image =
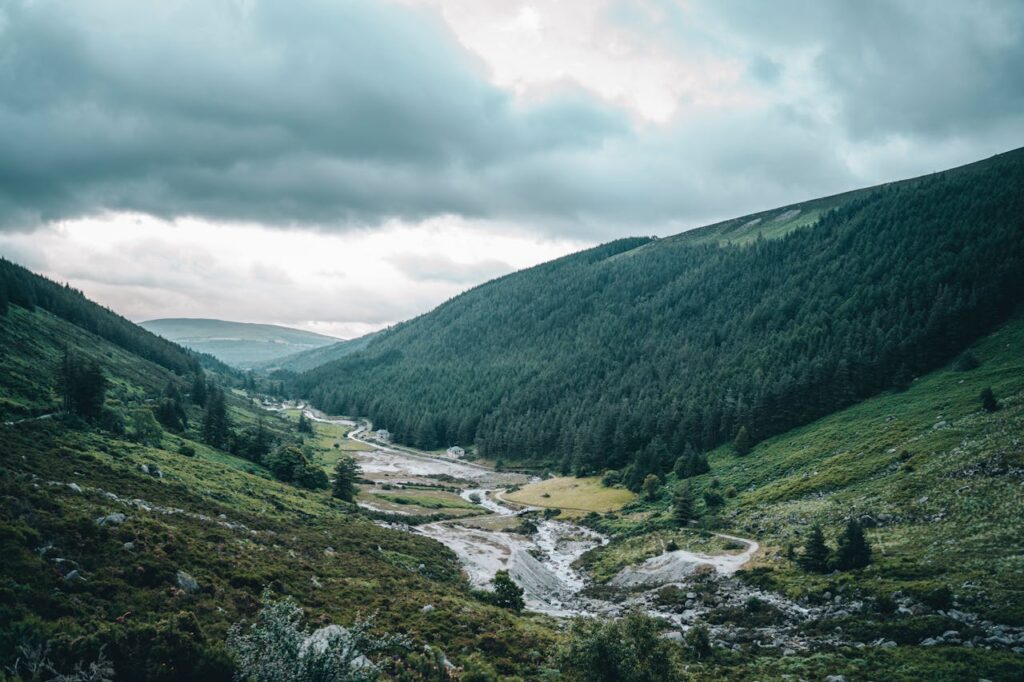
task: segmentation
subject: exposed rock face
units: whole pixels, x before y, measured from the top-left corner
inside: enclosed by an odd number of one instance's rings
[[[176,576],[177,583],[180,588],[187,592],[193,592],[199,589],[199,585],[196,579],[186,572],[182,570],[178,570]]]

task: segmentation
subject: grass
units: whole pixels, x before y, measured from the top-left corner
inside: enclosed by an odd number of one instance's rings
[[[1024,497],[1021,493],[1024,449],[1024,314],[1018,314],[1000,329],[971,348],[981,367],[959,372],[952,365],[917,379],[906,391],[885,394],[758,444],[748,456],[738,457],[726,446],[709,453],[711,472],[691,480],[698,493],[718,478],[722,490],[732,486],[739,492],[716,517],[719,526],[759,540],[765,550],[758,564],[768,571],[776,587],[792,596],[813,595],[845,583],[870,595],[888,595],[898,590],[922,594],[940,587],[951,588],[961,606],[1003,622],[1024,624],[1024,547],[1019,530],[1024,518]],[[822,523],[831,543],[848,517],[866,515],[890,520],[867,531],[875,550],[875,561],[866,569],[836,576],[807,575],[784,557],[787,545],[800,546],[811,523]],[[649,514],[640,524],[667,520],[667,495],[659,502],[642,506]],[[1003,408],[992,414],[982,411],[978,395],[984,387],[991,387]]]
[[[548,508],[556,508],[572,512],[596,512],[603,513],[617,511],[636,497],[633,493],[623,488],[610,488],[602,485],[599,477],[574,478],[570,477],[556,477],[521,487],[518,491],[506,493],[501,497],[509,501],[520,504]]]

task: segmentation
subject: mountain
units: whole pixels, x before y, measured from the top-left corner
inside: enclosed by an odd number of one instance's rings
[[[401,442],[428,448],[473,443],[484,457],[560,464],[563,471],[585,472],[624,467],[634,488],[647,473],[664,473],[687,447],[705,451],[732,440],[742,428],[753,443],[839,410],[937,367],[1005,319],[1024,296],[1024,149],[949,171],[780,208],[665,239],[641,238],[620,240],[498,279],[462,294],[429,313],[387,331],[365,350],[299,375],[294,388],[329,412],[367,415]],[[775,219],[783,229],[766,229]]]
[[[156,334],[194,350],[209,354],[232,366],[244,369],[252,368],[260,363],[272,362],[298,352],[324,347],[337,342],[336,338],[311,332],[274,325],[244,323],[210,319],[166,318],[141,322],[140,326]]]
[[[254,363],[253,369],[268,371],[280,370],[294,372],[302,372],[315,368],[364,349],[381,332],[375,332],[353,339],[340,341],[326,346],[301,351],[275,359]]]

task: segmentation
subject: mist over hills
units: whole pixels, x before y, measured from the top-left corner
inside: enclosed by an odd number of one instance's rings
[[[236,322],[213,319],[189,318],[164,318],[141,322],[140,326],[170,340],[197,351],[209,354],[236,368],[248,369],[263,363],[273,362],[295,353],[319,348],[337,343],[339,339],[311,332],[275,325]]]

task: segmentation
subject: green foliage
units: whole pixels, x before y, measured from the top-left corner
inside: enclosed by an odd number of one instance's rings
[[[504,277],[460,295],[432,312],[383,333],[364,350],[298,376],[294,389],[328,412],[366,415],[401,442],[431,449],[454,443],[475,443],[481,456],[491,459],[564,462],[566,472],[635,468],[626,485],[636,491],[647,474],[665,475],[689,444],[704,452],[733,439],[742,425],[758,442],[841,409],[945,364],[1010,314],[1024,290],[1024,235],[1018,219],[1024,212],[1024,152],[1015,151],[963,168],[844,196],[813,223],[778,238],[728,246],[691,239],[621,240]],[[647,449],[657,438],[667,446],[665,460]]]
[[[673,518],[677,525],[684,527],[688,526],[691,521],[699,518],[695,506],[695,501],[692,489],[689,484],[684,484],[679,486],[673,500]]]
[[[327,488],[329,484],[325,471],[311,463],[301,449],[293,445],[285,445],[278,448],[265,458],[265,464],[277,479],[311,489],[322,489]]]
[[[710,658],[713,652],[707,627],[703,625],[698,625],[689,629],[685,634],[684,641],[688,657],[694,660],[704,660]]]
[[[525,604],[523,597],[523,590],[511,577],[507,570],[498,570],[491,581],[493,588],[493,596],[489,599],[494,605],[503,608],[518,612],[524,608]]]
[[[679,479],[683,479],[701,475],[710,471],[710,466],[708,462],[706,454],[698,451],[691,445],[687,443],[686,452],[677,459],[672,470]]]
[[[982,390],[979,396],[980,401],[982,406],[985,411],[990,413],[998,411],[1000,409],[1000,405],[996,399],[991,387],[987,387]]]
[[[98,363],[91,358],[79,358],[75,354],[65,351],[58,366],[56,380],[57,390],[61,397],[63,408],[66,412],[88,419],[96,419],[100,417],[103,409],[105,397],[109,383]]]
[[[127,429],[127,435],[133,441],[150,446],[159,447],[163,437],[163,431],[152,410],[147,407],[133,409],[129,414]]]
[[[620,471],[612,469],[605,472],[602,476],[601,483],[606,487],[613,487],[622,483],[622,475]]]
[[[255,621],[247,628],[240,623],[232,627],[228,637],[228,648],[238,664],[238,678],[255,682],[368,682],[379,678],[378,668],[367,656],[408,645],[408,639],[403,636],[371,634],[372,620],[361,620],[347,628],[329,625],[312,632],[304,627],[302,609],[290,599],[274,601],[270,593],[264,593],[262,607]]]
[[[203,421],[202,432],[203,441],[213,447],[224,450],[228,449],[231,436],[231,423],[227,410],[224,392],[218,388],[213,388],[209,392],[206,402],[206,409]]]
[[[332,496],[347,502],[353,502],[357,490],[356,484],[361,476],[361,469],[353,457],[345,455],[338,459],[333,472]]]
[[[871,561],[871,549],[860,523],[854,519],[850,519],[847,524],[844,531],[839,538],[834,565],[840,570],[851,570],[866,567]]]
[[[300,412],[297,424],[297,430],[301,433],[314,434],[314,429],[310,420],[306,417],[305,412]]]
[[[801,567],[808,572],[823,573],[828,572],[831,551],[826,542],[822,528],[818,525],[814,525],[807,537],[803,552],[798,561]]]
[[[79,291],[53,282],[7,260],[0,257],[0,281],[8,295],[9,302],[31,311],[38,307],[66,321],[92,333],[130,352],[182,375],[197,370],[198,362],[183,348],[145,330],[113,312],[90,301]]]
[[[967,351],[958,357],[953,367],[958,371],[964,372],[974,370],[980,366],[980,361],[975,354],[969,351]]]
[[[656,499],[659,495],[661,484],[660,478],[654,474],[649,474],[643,479],[642,489],[645,499],[652,501]]]
[[[746,426],[741,426],[737,432],[733,440],[732,445],[734,452],[738,455],[742,456],[748,454],[751,450],[753,446],[751,437]]]
[[[577,619],[570,630],[568,642],[559,654],[558,664],[564,679],[582,682],[660,682],[671,679],[679,679],[674,666],[671,646],[661,635],[658,622],[641,612],[633,612],[620,619]]]

